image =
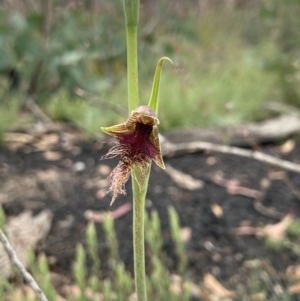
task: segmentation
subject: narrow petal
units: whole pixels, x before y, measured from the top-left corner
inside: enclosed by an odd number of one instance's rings
[[[165,167],[162,156],[160,143],[159,139],[158,130],[157,126],[155,126],[154,125],[153,130],[150,136],[150,140],[157,150],[157,153],[152,159],[157,165],[163,169],[165,169]]]
[[[162,66],[164,60],[167,60],[173,64],[173,62],[167,57],[162,57],[159,61],[156,68],[154,77],[153,82],[153,84],[150,99],[148,105],[148,107],[152,109],[157,115],[158,113],[158,104],[160,81]]]
[[[103,131],[109,135],[116,137],[118,137],[118,134],[125,134],[129,132],[129,131],[126,125],[128,123],[123,123],[121,124],[116,125],[109,127],[101,127],[102,131]]]
[[[165,169],[165,167],[161,154],[156,155],[153,159],[153,160],[160,168]]]

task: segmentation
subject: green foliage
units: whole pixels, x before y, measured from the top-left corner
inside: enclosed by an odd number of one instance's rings
[[[48,103],[44,105],[46,110],[53,120],[66,122],[70,121],[77,125],[78,127],[83,129],[92,136],[99,134],[99,129],[103,123],[108,123],[112,118],[116,118],[117,115],[113,112],[104,109],[99,106],[93,105],[85,100],[72,96],[64,91],[62,89],[60,92],[50,98]]]
[[[101,91],[101,81],[100,76],[105,72],[108,77],[107,60],[118,60],[125,51],[125,43],[122,37],[123,33],[120,29],[112,36],[108,36],[107,30],[114,30],[114,24],[107,15],[94,14],[90,18],[90,12],[84,12],[80,9],[61,9],[61,13],[55,13],[37,6],[28,10],[27,14],[22,14],[13,10],[8,12],[0,11],[3,16],[0,20],[0,41],[2,46],[0,50],[1,55],[0,70],[5,74],[7,68],[14,68],[19,72],[22,83],[21,88],[30,93],[43,95],[55,92],[57,88],[64,88],[70,90],[78,86],[90,90]],[[99,47],[98,37],[101,37],[103,47]],[[49,29],[44,28],[50,24]],[[100,26],[95,26],[96,22]]]
[[[182,269],[181,258],[186,256],[182,253],[180,255],[178,269],[173,273],[181,275],[181,282],[179,285],[183,293],[178,295],[176,295],[170,291],[170,286],[172,282],[172,276],[166,266],[166,258],[163,249],[163,238],[161,232],[161,223],[157,211],[153,210],[150,215],[145,214],[146,219],[145,222],[145,234],[149,255],[151,267],[151,274],[148,280],[148,294],[152,299],[159,300],[189,300],[191,293],[184,285],[183,281],[185,280],[187,271]],[[182,241],[173,235],[173,230],[178,230],[180,227],[178,216],[176,214],[175,210],[170,209],[169,211],[172,216],[172,221],[170,217],[170,226],[173,240],[176,250],[182,249]]]
[[[86,254],[84,249],[82,245],[78,245],[76,249],[76,255],[74,264],[73,268],[73,272],[76,284],[77,284],[80,289],[81,295],[80,293],[80,297],[75,301],[85,301],[85,294],[87,273],[86,258]]]
[[[45,293],[48,298],[49,301],[54,301],[56,300],[56,296],[57,294],[52,284],[50,279],[50,275],[47,261],[46,256],[43,254],[39,256],[38,261],[38,265],[40,276],[40,285],[42,289]]]
[[[265,240],[265,244],[267,248],[276,252],[280,251],[288,247],[289,247],[289,241],[285,238],[281,240],[276,241],[272,240],[267,237]]]
[[[258,31],[264,32],[255,39],[248,38],[253,35],[253,23],[257,21],[256,15],[252,12],[229,12],[223,7],[222,9],[207,11],[200,17],[193,13],[183,21],[175,14],[163,17],[165,21],[153,35],[152,44],[146,43],[144,47],[149,47],[157,53],[164,53],[171,57],[174,62],[173,72],[166,68],[163,79],[163,88],[160,93],[160,108],[159,117],[161,121],[160,127],[165,130],[176,127],[220,125],[234,124],[259,120],[268,117],[268,112],[261,110],[261,105],[267,101],[282,101],[282,94],[278,84],[278,78],[276,73],[270,72],[269,65],[271,58],[277,57],[280,53],[275,43],[264,38],[268,33],[268,28],[262,24]],[[140,98],[144,104],[150,93],[151,71],[153,63],[150,59],[147,51],[142,51],[140,55],[143,68],[140,68]],[[104,97],[114,102],[122,101],[119,95],[125,93],[125,79],[121,79],[114,88],[104,92]],[[188,29],[193,35],[184,35]],[[185,109],[181,110],[184,102]]]
[[[35,279],[42,290],[45,294],[49,301],[56,301],[57,295],[57,293],[54,288],[51,282],[49,269],[46,257],[44,254],[39,255],[37,259],[34,253],[30,249],[28,253],[29,264],[31,272],[34,276]]]
[[[91,258],[93,263],[92,268],[92,274],[96,275],[99,278],[101,278],[100,265],[100,259],[97,252],[97,235],[95,225],[94,223],[89,223],[87,227],[86,233],[87,239],[87,243],[88,253]]]
[[[152,287],[152,291],[149,296],[154,295],[154,299],[161,300],[169,300],[165,298],[169,296],[170,294],[169,290],[170,282],[170,274],[166,268],[165,267],[163,263],[156,254],[153,254],[151,259],[152,261],[153,271],[150,282]]]
[[[102,293],[106,300],[128,300],[134,291],[134,280],[131,274],[126,270],[124,265],[117,256],[118,251],[118,247],[113,219],[107,216],[104,221],[103,226],[107,239],[107,243],[110,253],[110,259],[114,259],[110,262],[110,272],[109,276],[103,280],[101,271],[100,260],[97,254],[97,234],[95,226],[92,222],[88,224],[86,230],[86,238],[87,246],[86,250],[80,243],[77,247],[76,252],[75,261],[73,265],[73,273],[75,284],[80,288],[80,295],[76,296],[72,295],[66,296],[68,301],[81,301],[98,300],[97,294]],[[176,295],[170,291],[171,280],[172,276],[166,266],[165,259],[162,248],[163,246],[163,239],[161,234],[160,221],[156,211],[152,211],[146,220],[147,248],[151,255],[151,266],[147,280],[148,284],[149,297],[153,300],[158,300],[165,301],[170,300],[179,301],[189,301],[190,290],[182,286],[183,291],[183,295]],[[49,270],[46,258],[43,254],[36,258],[33,252],[29,252],[28,256],[30,270],[50,301],[56,300],[57,294],[51,282]],[[9,296],[11,289],[10,284],[4,280],[0,284],[0,292],[5,290],[7,296]],[[91,261],[91,268],[88,273],[87,260],[88,255]],[[179,220],[175,218],[173,224],[174,229],[179,229],[180,225],[174,225]],[[173,273],[185,272],[177,270]],[[175,246],[179,241],[174,241]],[[181,249],[177,245],[176,249]]]
[[[149,216],[146,212],[145,217],[145,228],[147,229],[145,232],[145,237],[148,249],[151,268],[152,273],[147,282],[148,295],[155,299],[167,300],[170,295],[169,288],[170,286],[171,276],[169,272],[166,268],[164,263],[165,257],[162,250],[163,246],[163,239],[161,233],[161,226],[159,217],[157,211],[153,210]],[[174,300],[174,296],[172,296],[172,300]]]
[[[6,219],[5,213],[1,204],[0,205],[0,228],[2,228],[4,226]]]
[[[110,215],[106,215],[103,220],[103,225],[107,238],[107,243],[109,247],[110,256],[109,260],[111,268],[114,268],[116,265],[118,261],[118,242],[116,236],[116,234],[114,228],[114,222]]]
[[[1,98],[6,100],[7,105],[0,102],[0,141],[3,141],[3,132],[17,120],[18,107],[11,105],[12,98],[24,99],[27,94],[33,95],[38,104],[50,111],[54,120],[75,122],[82,128],[93,135],[99,132],[100,124],[96,121],[116,119],[116,114],[109,112],[78,99],[70,94],[75,88],[80,87],[98,94],[109,88],[125,65],[125,42],[123,38],[124,33],[121,29],[115,30],[116,25],[108,14],[101,15],[93,13],[92,18],[89,11],[84,11],[80,8],[64,8],[56,2],[57,7],[45,11],[44,6],[50,1],[42,1],[41,6],[37,5],[27,8],[26,13],[0,6],[0,90]],[[57,103],[59,98],[63,98],[61,105]],[[113,35],[109,35],[108,31],[115,31]],[[101,47],[99,47],[99,37],[101,37]]]
[[[271,56],[268,62],[270,71],[277,75],[277,80],[283,99],[287,102],[300,107],[300,76],[300,52],[299,54],[300,40],[299,34],[300,26],[300,21],[298,17],[300,12],[300,4],[298,0],[290,0],[283,2],[279,0],[273,1],[264,0],[261,15],[269,31],[271,40],[277,48],[278,52],[276,56]]]
[[[282,301],[296,300],[291,295],[287,289],[285,289],[285,283],[281,280],[279,276],[268,262],[269,261],[261,261],[260,264],[254,264],[254,266],[249,268],[248,282],[244,292],[238,300],[245,301],[259,300],[260,298],[253,297],[261,295],[267,296],[267,300]]]
[[[115,294],[113,293],[112,282],[107,279],[106,280],[105,279],[103,283],[104,291],[103,289],[103,294],[105,298],[105,300],[111,301],[116,299],[114,297]]]
[[[8,295],[13,292],[13,288],[14,289],[12,285],[5,279],[3,279],[0,275],[0,296],[4,296],[6,294]]]
[[[133,282],[132,277],[129,273],[129,272],[125,270],[125,265],[121,262],[120,262],[116,265],[115,272],[115,291],[117,296],[117,300],[124,301],[128,300],[128,296],[130,296],[134,290]]]
[[[291,223],[287,229],[287,235],[292,236],[293,236],[299,239],[300,237],[300,222],[299,220],[295,220],[291,222]]]
[[[145,215],[145,223],[147,230],[146,232],[145,230],[145,239],[147,244],[152,258],[152,254],[154,254],[161,255],[163,244],[163,242],[161,234],[161,229],[160,220],[158,214],[156,210],[153,210],[150,215],[146,214]]]
[[[122,300],[127,301],[132,295],[134,291],[134,280],[132,276],[125,268],[123,263],[119,259],[110,268],[109,276],[103,279],[102,273],[93,268],[99,264],[99,259],[96,255],[97,244],[98,246],[96,228],[93,223],[89,223],[86,229],[86,238],[87,246],[86,248],[81,245],[77,246],[75,261],[73,267],[74,280],[81,292],[79,296],[69,295],[65,296],[66,300],[71,301],[91,301],[89,300],[99,301],[103,298],[108,301]],[[148,270],[147,284],[149,300],[155,300],[166,301],[170,300],[175,301],[191,301],[191,292],[187,283],[190,283],[187,268],[183,272],[179,267],[175,270],[171,272],[167,269],[166,258],[163,249],[163,239],[161,231],[160,222],[157,211],[153,210],[150,214],[145,213],[146,219],[146,249],[150,259],[150,266]],[[263,292],[270,297],[269,300],[293,300],[286,290],[284,290],[284,285],[278,275],[268,263],[264,261],[264,264],[254,265],[249,271],[248,283],[244,290],[239,289],[239,293],[234,300],[247,301],[253,300],[254,294]],[[46,258],[43,254],[36,258],[33,252],[29,252],[29,269],[49,299],[49,301],[57,299],[58,294],[51,283],[49,270]],[[169,208],[170,228],[176,252],[179,256],[178,260],[186,255],[183,244],[180,239],[179,234],[180,227],[178,215],[173,207]],[[112,219],[103,227],[107,238],[107,245],[109,249],[113,248],[115,252],[115,244],[114,240],[116,236],[114,228],[114,223]],[[10,296],[14,296],[14,285],[3,279],[0,279],[0,295],[7,297],[7,300],[12,300]],[[181,282],[180,286],[182,293],[178,295],[169,290],[171,283],[173,283],[175,275],[180,275],[181,272],[181,277],[176,276]],[[282,287],[282,293],[280,296],[272,289],[276,286]],[[20,300],[12,299],[18,301],[34,301],[23,296]],[[88,273],[87,261],[88,257],[91,259],[90,264],[91,268]],[[293,230],[287,230],[288,235],[295,236]],[[297,226],[292,224],[291,229]],[[184,253],[178,254],[178,250]]]
[[[18,124],[17,119],[18,121],[17,115],[18,117],[19,103],[19,102],[14,99],[10,99],[10,102],[1,102],[1,99],[0,102],[0,144],[1,146],[4,142],[4,135],[7,130]]]
[[[265,244],[267,248],[276,252],[279,252],[285,249],[287,249],[291,251],[297,255],[298,256],[300,256],[300,248],[299,244],[300,232],[299,228],[300,226],[300,221],[298,220],[293,220],[286,230],[284,236],[281,240],[275,241],[267,237],[265,239]]]
[[[182,5],[178,11],[169,7],[166,1],[161,1],[153,8],[155,13],[151,22],[146,18],[141,18],[139,54],[141,63],[139,69],[141,103],[147,103],[151,90],[153,66],[162,53],[171,57],[174,62],[174,68],[166,68],[163,80],[164,86],[160,94],[161,108],[160,112],[161,128],[166,129],[183,126],[199,126],[231,124],[262,119],[268,117],[269,113],[260,107],[267,101],[281,101],[300,106],[299,76],[300,72],[299,55],[300,3],[295,0],[289,0],[285,2],[264,0],[261,5],[256,5],[247,9],[229,9],[225,6],[209,4],[198,12],[195,8],[196,4]],[[15,10],[0,9],[0,90],[10,99],[10,84],[6,82],[8,69],[15,69],[20,75],[19,92],[34,94],[38,103],[49,111],[53,119],[77,122],[76,116],[80,115],[79,126],[91,133],[99,132],[99,127],[120,122],[122,117],[110,111],[80,100],[72,94],[76,86],[97,94],[110,103],[126,105],[126,51],[124,25],[119,19],[122,9],[119,1],[106,1],[97,2],[96,8],[66,7],[59,3],[52,9],[59,13],[52,14],[49,33],[45,32],[46,19],[50,16],[38,5],[28,8],[25,14]],[[6,129],[0,120],[0,133]],[[186,110],[181,110],[181,105],[184,100]],[[160,24],[151,31],[153,24]],[[16,120],[16,112],[10,116]]]
[[[179,217],[174,207],[169,207],[168,210],[169,214],[170,224],[171,234],[175,245],[175,249],[176,253],[179,263],[179,271],[181,275],[184,275],[187,265],[187,259],[185,255],[185,246],[183,241],[180,236],[181,231],[180,226]]]

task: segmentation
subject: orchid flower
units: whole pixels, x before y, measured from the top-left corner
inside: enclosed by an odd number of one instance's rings
[[[158,127],[159,121],[154,111],[146,105],[143,105],[133,110],[131,114],[125,123],[120,124],[109,127],[102,127],[101,129],[106,133],[116,138],[117,142],[102,159],[107,159],[117,157],[119,157],[119,163],[113,170],[108,178],[110,182],[109,192],[110,191],[114,192],[111,203],[112,205],[118,194],[126,194],[124,187],[130,176],[133,165],[137,165],[141,171],[140,175],[147,175],[150,164],[152,160],[160,167],[164,169],[165,168],[161,152],[158,131]],[[136,179],[138,183],[144,179]]]

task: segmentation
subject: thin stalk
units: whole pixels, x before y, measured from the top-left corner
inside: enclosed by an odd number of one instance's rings
[[[146,176],[140,174],[141,172],[139,168],[135,167],[132,172],[133,204],[134,202],[133,215],[133,233],[134,255],[134,261],[135,283],[137,298],[138,301],[147,301],[146,288],[145,265],[144,235],[144,223],[145,197],[147,192],[149,176],[150,172],[150,163]],[[142,183],[141,181],[137,182],[137,179],[143,179]]]
[[[150,170],[150,163],[146,173],[147,174],[141,174],[141,170],[136,166],[133,167],[132,172],[133,206],[134,207],[133,214],[133,235],[134,257],[135,287],[138,301],[147,301],[146,288],[145,265],[144,236],[144,218],[145,198],[147,190]],[[136,107],[137,109],[139,103],[138,86],[138,67],[137,44],[137,30],[139,14],[139,0],[124,0],[124,6],[126,26],[127,50],[127,69],[128,91],[128,103],[129,115]]]
[[[126,31],[127,39],[127,69],[128,91],[128,103],[129,115],[136,107],[137,109],[139,101],[138,90],[138,68],[137,45],[137,27],[135,26],[128,26]]]
[[[139,100],[138,93],[138,67],[137,44],[137,30],[139,18],[139,12],[140,0],[123,0],[125,16],[126,33],[127,43],[127,69],[128,91],[128,103],[129,115],[138,105]]]

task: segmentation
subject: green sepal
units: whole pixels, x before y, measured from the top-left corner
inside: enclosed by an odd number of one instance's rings
[[[149,107],[155,112],[158,117],[158,99],[159,93],[160,81],[162,66],[164,60],[167,60],[173,64],[172,60],[167,57],[162,57],[158,62],[155,73],[153,81],[153,84],[150,98],[148,106]]]

